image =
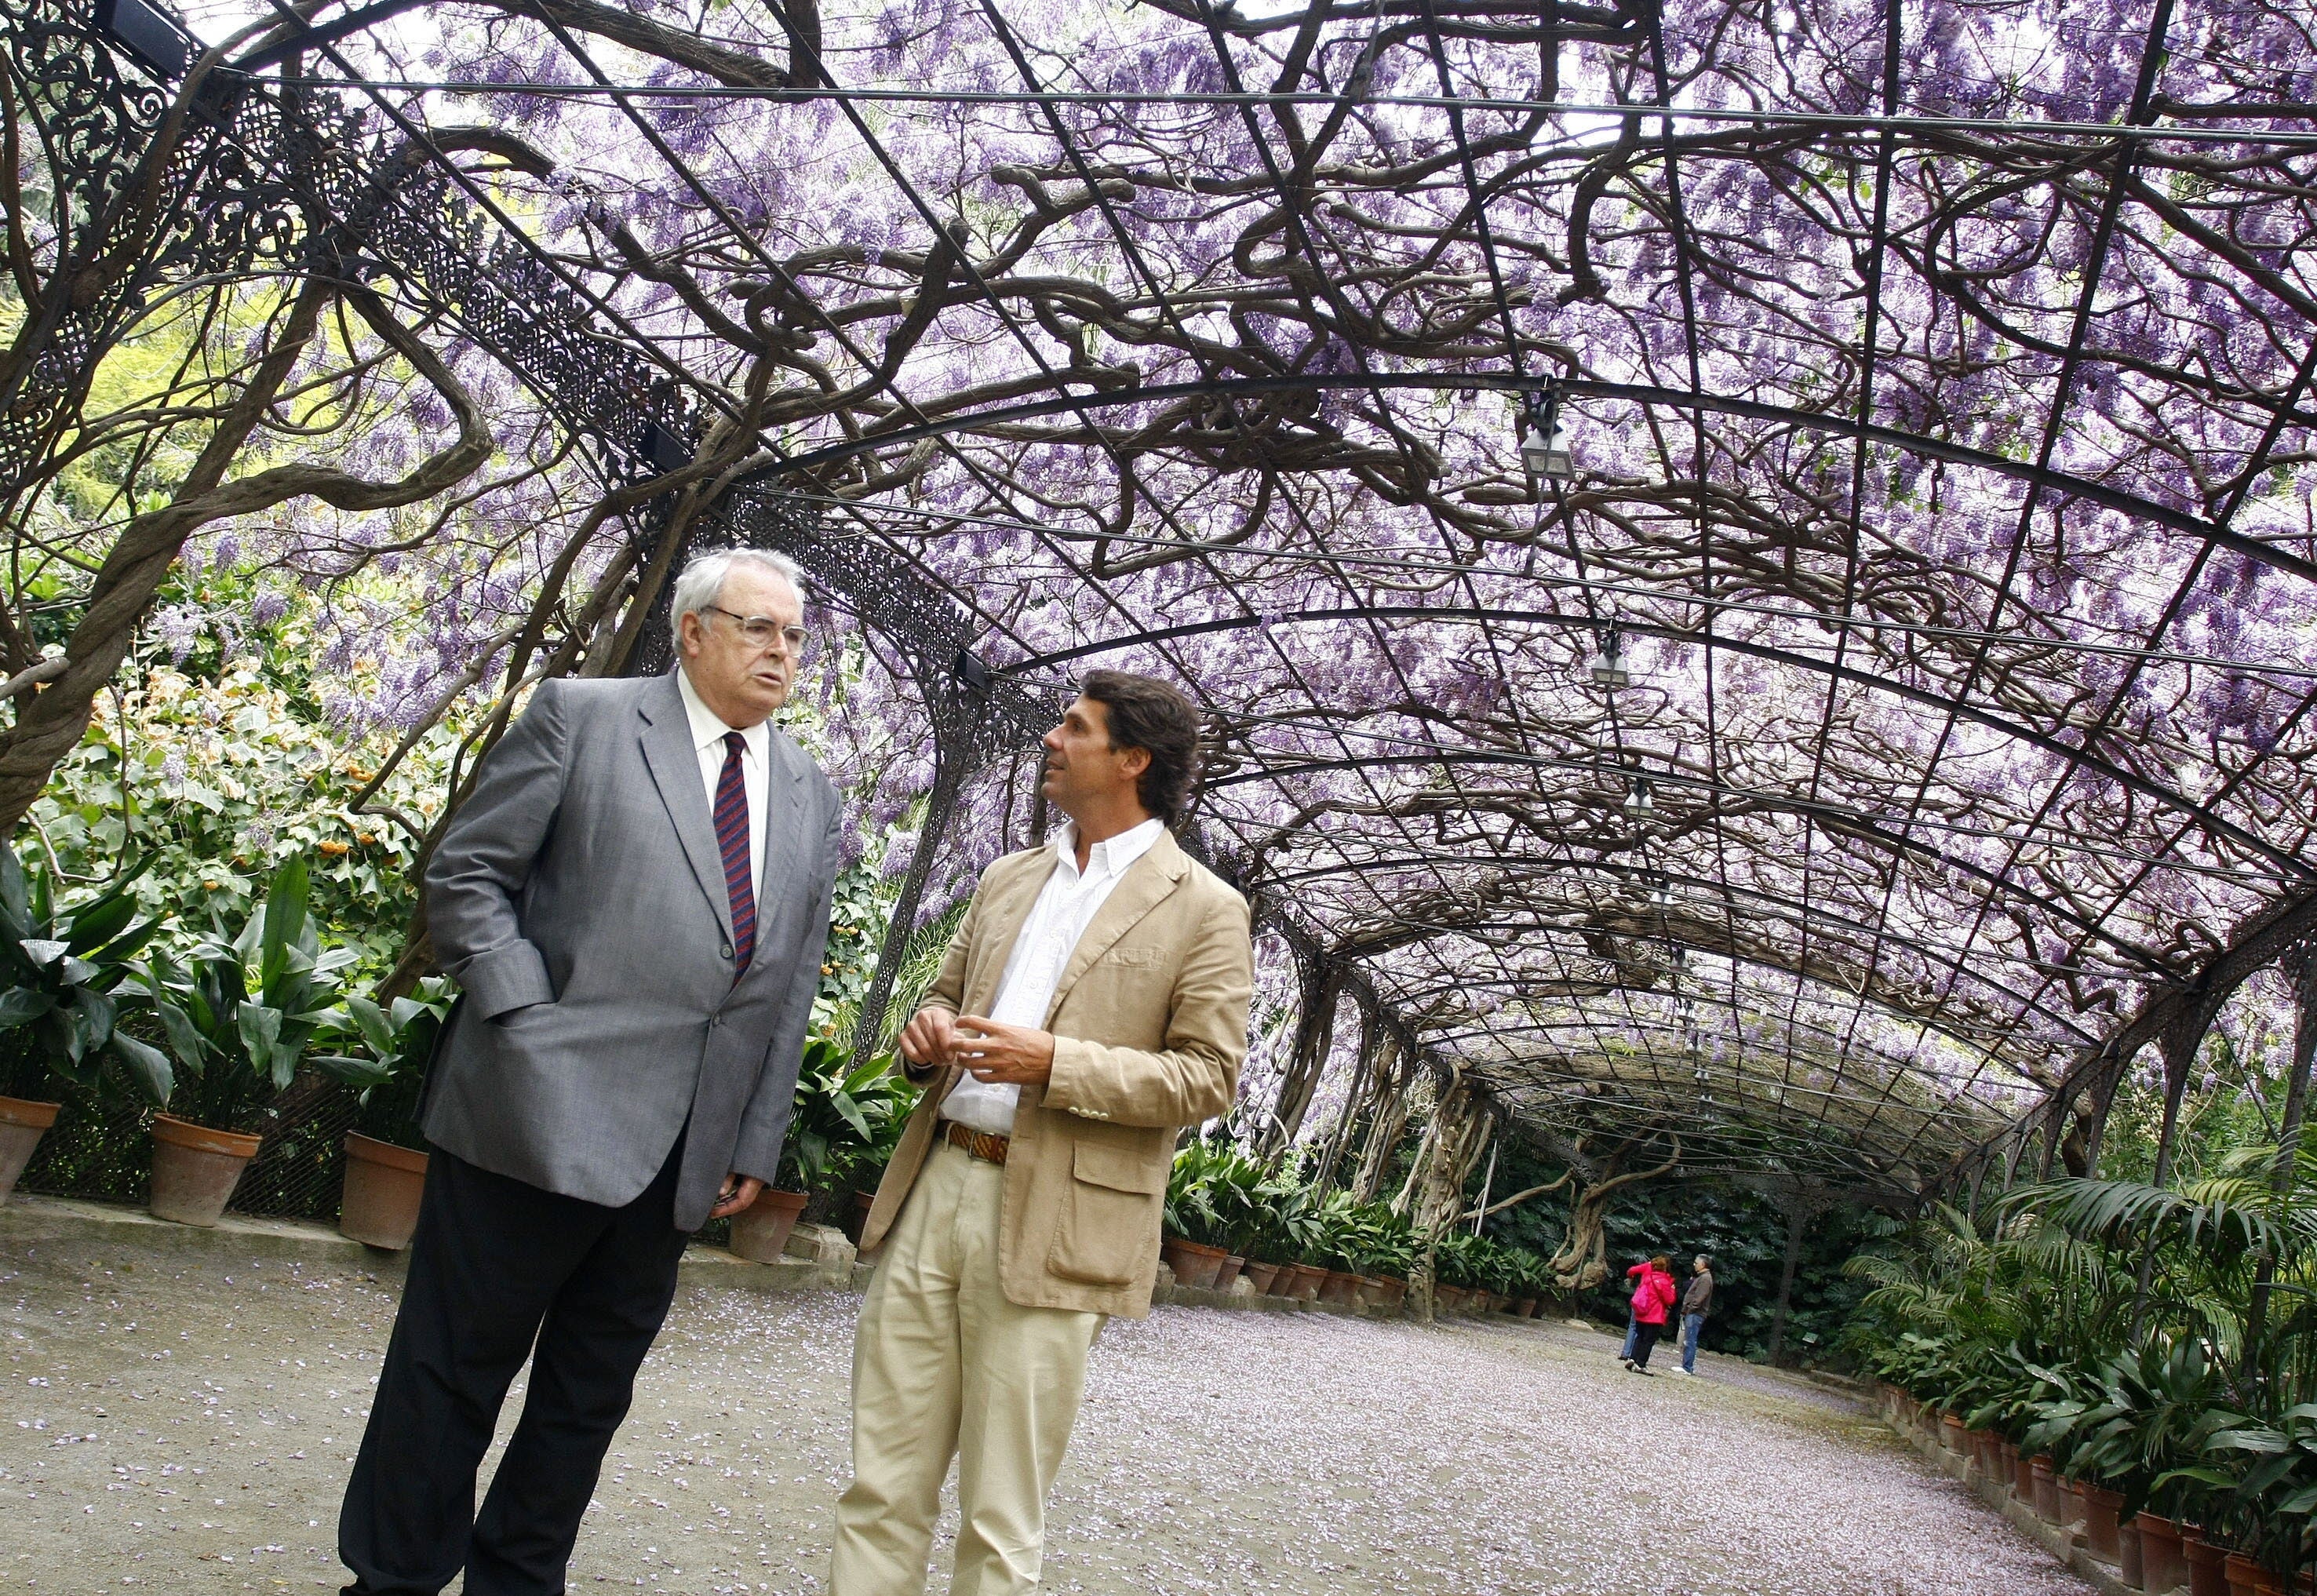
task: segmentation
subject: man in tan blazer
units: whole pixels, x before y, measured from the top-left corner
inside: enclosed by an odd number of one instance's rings
[[[863,1252],[882,1251],[859,1323],[854,1366],[854,1481],[838,1503],[830,1596],[914,1596],[924,1590],[940,1488],[955,1457],[962,1518],[951,1596],[1012,1596],[1039,1584],[1045,1503],[1081,1399],[1088,1349],[1107,1315],[1149,1313],[1167,1179],[1178,1131],[1230,1109],[1244,1054],[1253,973],[1248,906],[1239,894],[1185,854],[1167,830],[1180,817],[1195,774],[1197,713],[1179,692],[1150,678],[1096,670],[1046,742],[1045,795],[1069,820],[1050,845],[1002,858],[988,868],[932,991],[899,1039],[906,1072],[928,1086],[885,1174],[863,1233]]]

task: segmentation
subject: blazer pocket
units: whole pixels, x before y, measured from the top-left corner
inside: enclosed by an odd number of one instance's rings
[[[559,998],[522,1005],[492,1017],[486,1022],[502,1031],[510,1033],[527,1029],[550,1018],[559,1004]]]
[[[1069,1280],[1106,1287],[1125,1287],[1140,1278],[1156,1240],[1166,1173],[1133,1150],[1096,1143],[1078,1143],[1073,1148],[1072,1173],[1048,1263],[1050,1273]]]

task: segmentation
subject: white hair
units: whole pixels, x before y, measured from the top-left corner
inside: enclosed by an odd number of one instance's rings
[[[803,572],[794,560],[776,552],[747,547],[739,547],[697,553],[687,562],[675,581],[671,602],[671,623],[679,623],[684,614],[699,613],[716,604],[735,565],[747,565],[768,570],[787,581],[795,591],[801,605],[804,594]]]

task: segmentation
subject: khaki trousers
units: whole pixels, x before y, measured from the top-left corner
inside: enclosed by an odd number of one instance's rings
[[[1042,1566],[1044,1502],[1058,1473],[1083,1392],[1087,1353],[1106,1316],[1096,1313],[1016,1306],[999,1289],[998,1252],[1003,1169],[944,1142],[933,1150],[886,1244],[859,1319],[854,1359],[854,1480],[838,1502],[829,1596],[917,1596],[924,1591],[942,1484],[957,1457],[961,1516],[951,1596],[1011,1596],[1037,1588]]]

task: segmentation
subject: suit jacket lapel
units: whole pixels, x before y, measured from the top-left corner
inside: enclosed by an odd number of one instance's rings
[[[639,713],[645,723],[639,736],[643,757],[697,881],[711,903],[728,940],[733,936],[729,893],[725,886],[721,856],[682,697],[671,672],[639,703]]]
[[[1127,871],[1080,936],[1047,1010],[1048,1026],[1078,978],[1127,931],[1169,894],[1188,866],[1185,857],[1171,836],[1163,832],[1149,851]]]

